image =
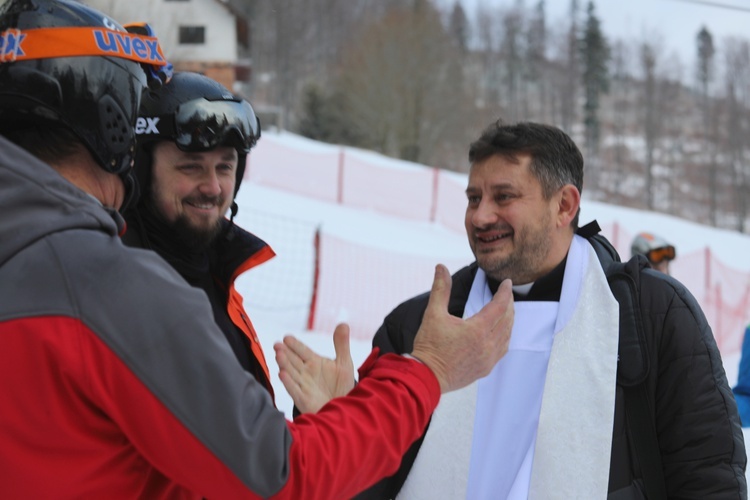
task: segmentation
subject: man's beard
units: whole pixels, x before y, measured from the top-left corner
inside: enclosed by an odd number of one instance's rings
[[[515,233],[513,238],[517,238],[517,244],[511,254],[502,258],[498,258],[487,255],[483,260],[481,252],[476,256],[479,265],[488,276],[499,281],[509,278],[516,284],[526,284],[538,279],[538,273],[550,251],[551,237],[547,229],[547,220],[533,228],[528,228],[523,234]]]
[[[152,191],[148,198],[148,207],[161,221],[172,229],[174,238],[187,248],[200,251],[208,248],[211,244],[222,231],[222,219],[220,216],[210,227],[204,228],[195,227],[191,222],[187,215],[183,214],[178,215],[174,221],[168,221],[159,210],[156,202],[154,193]],[[204,199],[199,201],[204,202],[211,202],[215,203],[219,206],[224,203],[224,198],[219,199]]]
[[[196,228],[185,215],[181,213],[172,224],[176,237],[186,246],[193,249],[202,250],[210,246],[222,230],[221,219],[217,219],[215,223],[207,228]]]

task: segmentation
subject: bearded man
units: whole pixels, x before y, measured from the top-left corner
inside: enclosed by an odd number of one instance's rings
[[[154,250],[182,275],[189,284],[204,291],[212,305],[214,320],[226,337],[242,367],[249,372],[273,395],[268,368],[255,329],[243,307],[242,298],[235,288],[235,280],[242,273],[273,257],[274,253],[264,241],[234,224],[226,215],[231,211],[232,219],[237,210],[235,199],[244,173],[247,155],[260,136],[260,124],[250,104],[210,78],[196,73],[179,72],[159,91],[144,92],[136,129],[138,141],[135,169],[142,192],[137,207],[124,214],[129,228],[122,239],[127,245]]]

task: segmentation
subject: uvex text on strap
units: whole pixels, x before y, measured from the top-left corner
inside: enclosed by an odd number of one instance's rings
[[[58,27],[54,28],[38,28],[25,30],[9,29],[0,35],[0,62],[11,62],[24,60],[80,56],[106,56],[123,58],[152,65],[163,66],[168,64],[156,38],[120,31],[116,31],[101,27]]]
[[[171,76],[171,64],[166,60],[156,37],[112,30],[102,27],[55,27],[51,28],[37,28],[25,30],[8,29],[0,34],[0,64],[26,60],[83,56],[103,56],[123,58],[140,63],[149,68],[170,68],[168,72]]]

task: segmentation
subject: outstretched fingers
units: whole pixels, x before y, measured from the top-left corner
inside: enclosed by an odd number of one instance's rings
[[[276,355],[276,359],[280,369],[288,372],[297,377],[303,370],[305,361],[299,353],[304,351],[307,347],[292,336],[287,336],[283,339],[283,343],[275,343],[274,348]]]
[[[292,336],[285,336],[283,340],[284,345],[300,360],[303,362],[306,362],[318,355],[313,351],[305,344]]]

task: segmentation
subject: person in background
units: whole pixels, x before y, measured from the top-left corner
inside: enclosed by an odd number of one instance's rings
[[[666,274],[654,271],[639,254],[624,265],[594,224],[577,227],[585,162],[573,140],[558,128],[536,123],[505,124],[499,121],[487,127],[470,147],[465,228],[476,261],[455,273],[448,311],[458,317],[468,318],[488,302],[502,280],[512,279],[515,304],[515,320],[509,351],[489,376],[441,400],[426,432],[405,455],[398,472],[357,496],[364,499],[407,498],[528,499],[747,498],[745,446],[736,407],[710,327],[696,301],[684,286]],[[294,401],[302,411],[316,411],[332,391],[329,381],[341,379],[340,352],[335,361],[319,357],[304,346],[293,345],[297,358],[279,361],[295,364],[301,393]],[[372,342],[381,353],[408,352],[432,294],[427,293],[405,301],[387,315]],[[627,283],[626,296],[610,287],[610,268],[624,276],[616,283]]]
[[[126,245],[154,250],[172,266],[189,284],[203,290],[211,303],[214,320],[224,334],[241,366],[250,373],[273,395],[269,371],[255,328],[243,307],[243,299],[235,288],[235,281],[241,273],[272,258],[275,254],[264,241],[233,223],[237,209],[235,199],[244,174],[247,155],[260,136],[260,124],[249,102],[233,94],[216,81],[197,73],[177,72],[168,83],[158,90],[144,92],[136,125],[137,145],[134,167],[141,193],[138,203],[124,214],[128,229],[122,239]],[[231,207],[231,219],[225,218]]]
[[[634,237],[631,247],[631,255],[644,255],[653,269],[670,275],[669,264],[676,256],[675,247],[660,237],[651,233],[643,232]],[[735,398],[742,427],[750,427],[750,341],[748,337],[750,330],[749,325],[744,332],[737,383],[732,390]]]
[[[743,340],[738,375],[738,381],[733,390],[734,395],[737,402],[740,417],[743,427],[750,427],[750,324],[745,329]]]
[[[433,297],[413,349],[395,355],[371,356],[360,370],[360,383],[348,394],[317,412],[289,423],[275,407],[267,389],[239,365],[224,333],[217,326],[205,291],[193,288],[155,252],[125,246],[119,237],[125,226],[119,212],[131,200],[135,185],[132,171],[136,121],[142,89],[168,81],[167,63],[155,37],[129,32],[107,16],[78,2],[63,0],[7,0],[0,5],[0,261],[0,462],[2,498],[348,498],[397,468],[400,456],[421,433],[441,396],[486,375],[507,350],[514,311],[509,281],[503,284],[495,298],[478,316],[463,322],[446,312],[452,282],[445,266],[436,266]]]
[[[669,263],[676,258],[676,252],[675,247],[660,237],[651,233],[642,232],[635,237],[631,245],[631,256],[636,255],[644,255],[653,268],[665,274],[669,274]]]

